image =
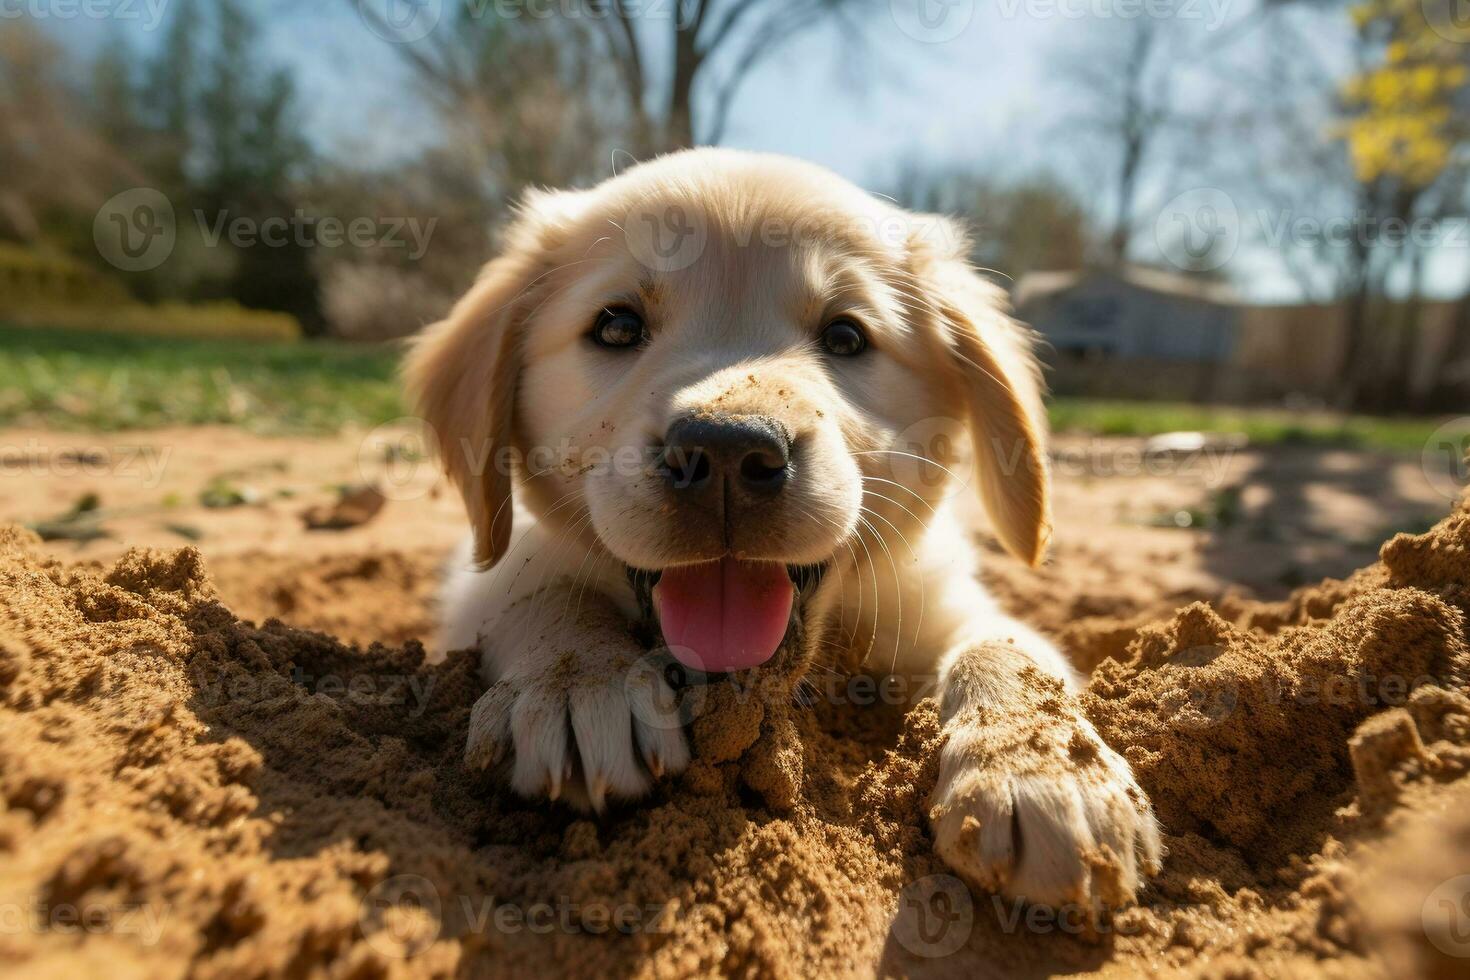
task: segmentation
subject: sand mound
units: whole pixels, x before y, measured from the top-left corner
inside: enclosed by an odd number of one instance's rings
[[[509,797],[459,762],[468,719],[481,688],[468,655],[429,666],[417,644],[357,647],[275,622],[244,623],[220,602],[197,551],[131,552],[111,568],[72,568],[40,558],[24,532],[0,530],[0,959],[36,974],[105,968],[109,975],[235,977],[638,973],[669,976],[711,971],[782,976],[887,972],[1017,976],[1052,972],[1363,975],[1387,961],[1400,975],[1454,972],[1454,938],[1418,912],[1467,847],[1465,770],[1469,764],[1470,512],[1460,511],[1422,537],[1400,536],[1385,546],[1380,566],[1274,604],[1193,605],[1142,630],[1099,616],[1091,651],[1121,655],[1099,666],[1085,705],[1102,734],[1134,764],[1166,827],[1170,858],[1144,902],[1091,930],[962,888],[931,855],[923,814],[938,733],[932,708],[857,707],[867,687],[802,708],[745,706],[695,734],[701,761],[649,804],[596,823]],[[346,565],[312,573],[329,591],[400,568],[387,560],[372,570]]]
[[[431,604],[443,566],[443,557],[436,554],[383,553],[316,556],[308,559],[271,555],[235,556],[210,562],[210,576],[221,595],[229,596],[231,609],[242,618],[263,621],[274,617],[289,621],[308,616],[313,627],[342,641],[367,646],[374,642],[399,645],[432,634]]]

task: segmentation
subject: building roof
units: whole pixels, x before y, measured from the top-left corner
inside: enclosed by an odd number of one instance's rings
[[[1068,290],[1089,280],[1110,278],[1138,288],[1197,301],[1225,305],[1239,305],[1241,297],[1232,286],[1205,278],[1142,265],[1125,265],[1118,267],[1033,272],[1022,276],[1013,290],[1012,303],[1018,308],[1034,300]]]

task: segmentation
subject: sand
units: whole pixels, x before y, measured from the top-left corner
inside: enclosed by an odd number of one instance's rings
[[[1470,797],[1470,650],[1470,510],[1463,505],[1427,534],[1389,540],[1377,565],[1270,605],[1237,599],[1187,606],[1165,617],[1126,598],[1051,625],[1095,669],[1083,706],[1106,741],[1130,760],[1166,828],[1166,868],[1136,906],[1091,926],[965,890],[932,855],[924,816],[939,736],[932,707],[856,706],[865,687],[803,705],[763,697],[720,704],[695,733],[697,763],[646,804],[592,823],[562,808],[520,802],[461,764],[462,743],[481,686],[468,654],[429,665],[409,626],[390,624],[383,608],[419,604],[431,574],[413,561],[330,557],[303,569],[265,568],[227,590],[254,611],[317,601],[361,646],[268,620],[260,626],[235,616],[196,549],[129,551],[114,563],[67,563],[45,556],[27,531],[0,531],[0,959],[14,976],[458,976],[907,975],[1466,976],[1470,963]]]

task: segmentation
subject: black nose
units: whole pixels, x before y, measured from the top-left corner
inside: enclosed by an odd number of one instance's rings
[[[701,414],[678,419],[668,428],[661,460],[664,473],[673,489],[696,491],[726,483],[731,487],[757,493],[771,494],[779,491],[789,477],[790,445],[782,427],[766,417]]]

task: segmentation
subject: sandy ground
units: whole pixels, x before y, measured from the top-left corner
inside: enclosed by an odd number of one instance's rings
[[[1414,460],[1297,447],[1147,461],[1133,442],[1060,441],[1055,559],[1036,572],[994,558],[988,573],[1000,596],[1097,669],[1083,706],[1110,744],[1129,758],[1165,823],[1170,858],[1140,906],[1098,922],[1040,917],[959,885],[930,855],[923,811],[938,733],[931,709],[858,708],[837,698],[795,711],[778,687],[720,711],[695,736],[699,764],[650,802],[599,825],[504,796],[491,777],[465,771],[458,754],[479,685],[467,657],[425,665],[435,568],[461,531],[457,500],[439,488],[430,464],[386,452],[381,433],[324,441],[262,439],[224,428],[109,437],[0,432],[0,522],[51,519],[94,494],[101,537],[81,542],[6,535],[0,556],[0,958],[37,977],[104,967],[117,976],[613,974],[914,975],[1464,976],[1470,973],[1469,701],[1470,513],[1462,510],[1427,534],[1376,547],[1395,528],[1423,529],[1452,506]],[[364,480],[387,489],[387,505],[364,526],[308,531],[300,515]],[[200,494],[225,489],[234,506],[202,507]],[[1212,530],[1168,528],[1182,513]],[[1365,571],[1290,594],[1293,584]]]
[[[427,606],[439,562],[466,527],[456,494],[444,487],[431,460],[389,451],[414,445],[410,431],[391,427],[330,439],[262,438],[228,426],[107,435],[0,429],[0,522],[34,523],[64,513],[85,497],[96,495],[104,537],[48,542],[45,552],[67,560],[113,559],[129,547],[197,545],[210,561],[214,579],[231,606],[250,619],[274,616],[352,641],[425,639],[431,629]],[[1318,448],[1233,449],[1223,445],[1171,456],[1145,456],[1143,440],[1062,437],[1054,445],[1056,531],[1050,564],[1037,574],[1018,568],[997,554],[992,563],[1007,581],[1044,586],[1027,616],[1064,625],[1081,616],[1170,609],[1188,600],[1234,593],[1264,599],[1283,597],[1294,586],[1348,573],[1375,560],[1379,543],[1395,530],[1425,530],[1450,504],[1444,481],[1426,475],[1418,458]],[[336,499],[339,487],[366,483],[385,489],[388,499],[381,513],[362,526],[336,531],[310,531],[300,515]],[[1229,526],[1184,530],[1172,525],[1180,511],[1211,518],[1233,494],[1239,502]],[[364,608],[354,601],[360,582],[376,592],[379,578],[399,586],[402,598],[389,608]],[[218,509],[202,506],[201,495],[222,485],[250,501]]]

